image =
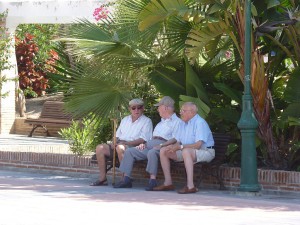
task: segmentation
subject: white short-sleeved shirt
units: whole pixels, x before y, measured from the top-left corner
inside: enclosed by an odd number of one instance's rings
[[[204,119],[197,114],[194,117],[187,122],[181,121],[175,134],[175,139],[183,144],[183,145],[188,144],[193,144],[199,141],[202,141],[203,143],[201,147],[202,148],[207,147],[214,146],[214,141],[213,136],[208,124],[207,123]]]
[[[116,132],[116,137],[120,139],[121,140],[127,141],[131,141],[136,140],[140,138],[144,139],[145,141],[149,141],[152,137],[153,127],[151,119],[145,116],[146,115],[141,115],[136,121],[132,122],[132,118],[131,115],[130,115],[123,118]]]
[[[166,119],[161,118],[161,120],[156,126],[153,132],[153,136],[158,136],[163,138],[167,140],[169,140],[173,138],[175,138],[175,133],[179,124],[181,121],[181,119],[174,113],[170,118]]]

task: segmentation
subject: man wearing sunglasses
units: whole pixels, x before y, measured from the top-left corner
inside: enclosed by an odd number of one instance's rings
[[[170,168],[170,160],[179,161],[184,161],[187,177],[187,185],[178,191],[179,194],[197,193],[198,189],[194,186],[193,177],[193,169],[194,163],[201,162],[210,162],[215,157],[214,142],[213,136],[208,124],[204,119],[197,114],[198,108],[193,102],[185,102],[181,108],[180,113],[182,121],[181,121],[175,134],[175,139],[169,140],[168,142],[164,143],[160,151],[160,159],[165,179],[164,184],[153,188],[154,191],[165,191],[174,190],[175,188],[172,183]]]
[[[168,140],[174,138],[174,134],[180,121],[181,121],[174,112],[174,100],[168,96],[164,96],[158,103],[154,105],[158,107],[157,109],[161,118],[161,120],[156,126],[153,132],[153,138],[149,141],[147,143],[143,143],[138,146],[130,148],[125,151],[124,157],[120,165],[119,170],[124,173],[124,177],[121,182],[114,186],[114,188],[132,188],[132,183],[131,174],[134,162],[135,161],[144,160],[148,159],[146,171],[150,174],[150,178],[148,186],[146,188],[147,191],[152,191],[157,185],[156,179],[157,171],[159,160],[159,150],[161,145]]]
[[[151,119],[143,115],[144,109],[144,102],[140,99],[132,99],[129,103],[129,109],[132,114],[123,118],[116,132],[117,143],[116,150],[120,162],[122,161],[125,150],[131,147],[137,146],[151,139],[152,135],[153,127]],[[96,148],[96,154],[99,170],[99,180],[96,181],[90,184],[92,186],[103,186],[107,185],[106,170],[106,157],[113,157],[113,146],[106,144],[99,144]]]

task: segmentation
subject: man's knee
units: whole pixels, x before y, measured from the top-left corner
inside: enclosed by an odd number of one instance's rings
[[[159,153],[160,157],[167,157],[167,149],[165,148],[161,148]]]
[[[182,152],[182,158],[185,159],[192,158],[193,159],[195,156],[195,150],[191,149],[183,149]],[[194,153],[194,157],[193,156]]]
[[[125,152],[125,149],[121,148],[116,148],[116,152],[119,154],[121,154]]]
[[[121,150],[119,151],[124,152],[124,157],[133,157],[134,155],[134,151],[135,151],[137,150],[133,148],[129,148],[127,149],[126,150],[126,151]]]
[[[96,155],[99,156],[104,155],[109,156],[110,154],[109,146],[106,144],[100,144],[96,146]]]
[[[156,150],[149,150],[147,154],[147,158],[149,159],[150,158],[158,158],[159,154]]]
[[[119,153],[121,153],[125,151],[126,147],[125,145],[117,145],[116,147],[116,151]]]
[[[184,159],[186,157],[190,154],[189,153],[187,149],[183,149],[182,151],[182,155]]]

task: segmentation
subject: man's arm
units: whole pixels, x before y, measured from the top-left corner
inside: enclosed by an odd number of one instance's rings
[[[194,149],[200,149],[201,146],[203,142],[201,141],[199,141],[193,144],[189,144],[183,145],[179,142],[177,142],[171,145],[167,146],[167,151],[170,152],[175,152],[179,150],[181,150],[185,148]]]
[[[200,149],[203,142],[201,141],[197,141],[196,143],[192,144],[181,145],[182,150],[184,148],[196,149]]]
[[[174,144],[178,141],[174,138],[171,139],[161,144],[160,143],[160,147],[165,147],[172,144]]]
[[[120,144],[132,146],[137,146],[145,142],[145,140],[141,138],[131,141],[119,141],[118,144]]]

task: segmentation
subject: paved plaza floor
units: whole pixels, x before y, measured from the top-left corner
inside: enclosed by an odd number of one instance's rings
[[[69,148],[68,141],[55,137],[42,137],[44,136],[29,137],[25,135],[9,134],[10,135],[0,134],[0,151],[8,151],[31,152],[40,152],[63,153],[70,153]]]
[[[59,174],[42,173],[32,170],[0,168],[0,225],[68,225],[97,224],[102,225],[113,224],[133,225],[137,224],[142,225],[166,224],[175,225],[205,224],[216,225],[248,225],[252,224],[289,225],[298,225],[300,221],[300,197],[291,195],[279,195],[261,194],[257,196],[245,193],[234,193],[229,191],[209,190],[200,190],[197,194],[179,195],[175,191],[165,192],[146,192],[140,184],[130,189],[115,189],[110,186],[102,187],[89,187],[90,178],[77,176],[76,177]]]

